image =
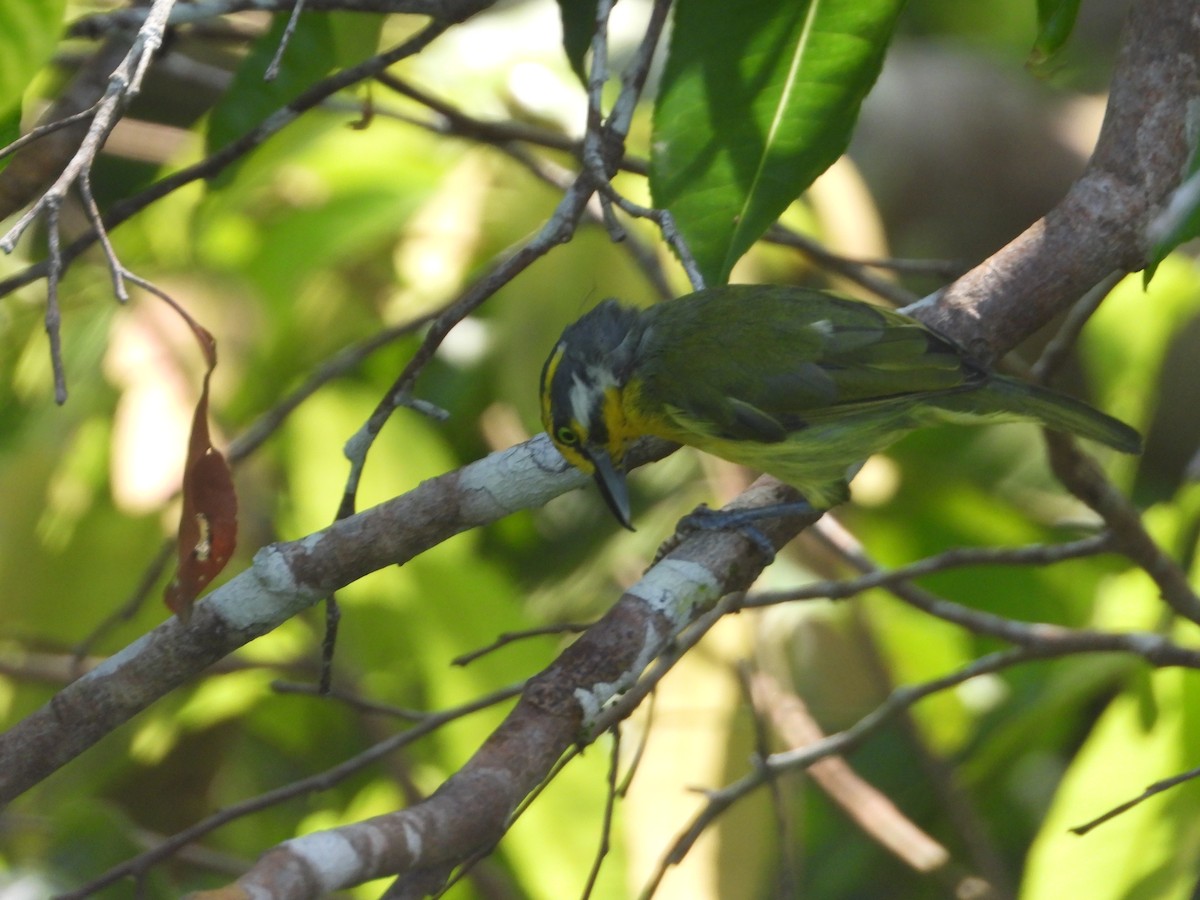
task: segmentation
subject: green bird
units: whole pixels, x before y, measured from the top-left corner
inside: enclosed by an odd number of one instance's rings
[[[552,442],[571,464],[593,477],[613,514],[625,527],[633,529],[625,476],[627,450],[636,439],[649,435],[684,444],[770,474],[799,489],[815,510],[827,509],[849,499],[848,482],[863,461],[915,428],[936,424],[1029,421],[1094,440],[1126,453],[1140,453],[1141,441],[1135,429],[1068,396],[989,371],[955,343],[912,318],[880,307],[811,289],[766,285],[737,285],[703,290],[640,310],[607,299],[566,328],[546,362],[541,379],[542,419]]]

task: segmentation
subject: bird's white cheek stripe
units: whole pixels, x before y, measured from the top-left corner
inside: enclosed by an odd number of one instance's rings
[[[573,379],[572,385],[569,394],[569,400],[572,421],[587,424],[591,418],[590,412],[592,405],[593,391],[580,375],[576,374]]]

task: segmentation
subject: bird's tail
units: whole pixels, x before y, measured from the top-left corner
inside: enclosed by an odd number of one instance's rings
[[[993,375],[986,387],[975,394],[981,399],[987,398],[986,409],[978,412],[1036,421],[1053,430],[1069,433],[1097,441],[1125,453],[1136,454],[1142,451],[1142,440],[1138,432],[1128,425],[1074,398],[1040,386],[1008,377]],[[961,395],[965,402],[972,394]]]

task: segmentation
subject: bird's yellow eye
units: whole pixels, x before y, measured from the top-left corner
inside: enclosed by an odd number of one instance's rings
[[[556,433],[556,437],[560,444],[568,446],[574,445],[578,439],[574,431],[570,427],[564,426],[558,429]]]

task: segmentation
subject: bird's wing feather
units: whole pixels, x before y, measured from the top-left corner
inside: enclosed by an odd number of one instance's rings
[[[669,402],[692,429],[702,422],[710,433],[722,437],[772,442],[812,420],[853,415],[891,404],[910,404],[916,397],[955,391],[977,384],[978,372],[959,348],[913,320],[884,309],[822,293],[765,286],[726,286],[718,292],[692,297],[677,306],[673,300],[652,309],[649,344],[643,369],[649,395]]]

